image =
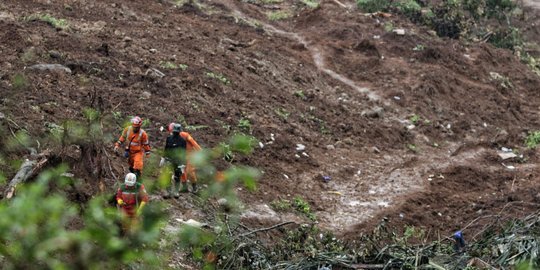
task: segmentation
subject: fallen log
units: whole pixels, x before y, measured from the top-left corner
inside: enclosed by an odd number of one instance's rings
[[[19,170],[10,182],[5,192],[4,198],[11,199],[15,195],[17,186],[20,184],[25,182],[32,177],[34,177],[49,163],[50,151],[45,151],[37,156],[39,160],[38,161],[34,160],[25,159]]]
[[[36,164],[36,161],[32,160],[26,159],[21,166],[19,170],[10,182],[8,188],[7,186],[6,192],[4,198],[9,199],[10,199],[14,196],[17,185],[24,182],[32,175],[33,169]]]

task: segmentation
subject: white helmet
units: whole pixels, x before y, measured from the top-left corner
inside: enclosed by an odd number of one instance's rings
[[[137,177],[136,176],[134,173],[128,173],[125,178],[125,184],[126,186],[130,186],[130,187],[135,185]]]

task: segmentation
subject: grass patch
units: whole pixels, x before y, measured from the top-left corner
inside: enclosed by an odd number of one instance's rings
[[[174,70],[176,69],[180,69],[183,71],[185,71],[188,67],[188,65],[184,64],[177,64],[173,62],[169,61],[161,61],[159,65],[161,68],[166,69],[170,69]]]
[[[222,74],[210,72],[207,72],[206,75],[207,76],[211,78],[219,80],[221,82],[226,85],[228,85],[232,82],[229,79]]]
[[[67,20],[63,19],[58,19],[54,17],[49,14],[34,14],[27,17],[26,16],[26,21],[40,21],[45,22],[57,29],[61,30],[65,30],[69,29],[69,24]]]
[[[19,90],[27,88],[29,84],[27,79],[24,75],[19,73],[14,75],[11,80],[12,87],[17,90]]]
[[[286,19],[291,17],[292,15],[290,12],[286,11],[275,11],[271,12],[267,12],[267,18],[272,21],[277,21]]]

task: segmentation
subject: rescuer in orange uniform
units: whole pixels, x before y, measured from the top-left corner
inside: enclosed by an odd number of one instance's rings
[[[185,170],[181,177],[182,187],[181,192],[188,192],[187,180],[189,179],[192,185],[192,192],[195,193],[198,191],[197,184],[196,170],[194,166],[190,162],[190,155],[192,155],[194,151],[198,151],[202,149],[197,142],[193,138],[189,133],[182,131],[182,125],[174,123],[169,123],[167,130],[172,137],[173,132],[179,132],[180,137],[185,141],[185,149],[180,150],[186,151],[186,165]],[[164,166],[165,160],[163,157],[159,165]]]
[[[144,163],[143,164],[144,155],[149,156],[151,149],[150,147],[147,133],[141,128],[142,123],[142,119],[137,116],[131,119],[131,126],[125,128],[122,133],[119,139],[115,144],[114,151],[117,152],[122,144],[126,141],[124,156],[128,159],[129,167],[129,171],[137,176],[138,180],[140,178]]]

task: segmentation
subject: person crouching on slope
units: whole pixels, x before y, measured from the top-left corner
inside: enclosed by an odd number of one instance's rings
[[[130,232],[137,223],[138,218],[142,212],[142,210],[146,204],[149,200],[148,195],[143,184],[137,182],[137,176],[133,173],[128,173],[125,178],[124,184],[121,185],[117,191],[116,198],[117,204],[126,218],[123,224],[123,232]]]

